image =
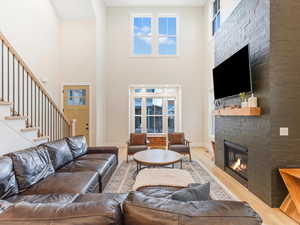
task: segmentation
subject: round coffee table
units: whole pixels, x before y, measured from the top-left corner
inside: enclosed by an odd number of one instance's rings
[[[183,156],[180,154],[176,152],[168,150],[156,149],[150,149],[152,150],[147,150],[136,153],[135,153],[133,157],[137,164],[137,169],[136,173],[138,174],[140,170],[141,170],[143,165],[146,166],[143,168],[150,167],[159,167],[163,166],[172,165],[173,169],[175,164],[176,163],[180,162],[180,167],[182,170],[182,162]]]

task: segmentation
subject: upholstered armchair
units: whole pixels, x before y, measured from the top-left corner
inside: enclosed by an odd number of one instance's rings
[[[132,155],[140,151],[143,151],[148,149],[148,144],[147,135],[144,133],[140,134],[136,133],[131,133],[130,135],[130,139],[127,143],[127,161],[128,163],[128,159],[129,155]]]
[[[190,161],[192,160],[191,156],[190,147],[190,143],[189,141],[185,139],[185,137],[184,133],[169,133],[168,136],[168,148],[169,150],[177,152],[181,154],[188,154],[189,156]]]

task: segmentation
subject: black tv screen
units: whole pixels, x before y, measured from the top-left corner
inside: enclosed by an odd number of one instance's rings
[[[245,92],[245,93],[252,92],[252,86],[250,65],[249,54],[249,46],[247,45],[222,63],[213,69],[213,75],[214,89],[215,99],[221,99],[227,97],[234,96],[239,94]]]

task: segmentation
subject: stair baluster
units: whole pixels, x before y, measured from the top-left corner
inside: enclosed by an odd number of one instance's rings
[[[70,124],[76,124],[70,122],[56,104],[38,79],[1,32],[0,31],[1,49],[1,61],[0,59],[1,67],[0,73],[1,73],[0,85],[1,89],[0,91],[1,97],[0,101],[11,103],[11,116],[20,119],[26,118],[26,120],[27,131],[35,130],[35,128],[38,128],[38,133],[39,137],[47,136],[52,141],[71,135],[72,128]],[[26,129],[23,129],[24,133]]]

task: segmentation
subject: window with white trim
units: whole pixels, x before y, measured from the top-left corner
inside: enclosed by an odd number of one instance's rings
[[[133,56],[178,56],[178,17],[175,15],[167,15],[161,14],[154,18],[151,14],[138,14],[132,16],[132,52]]]
[[[160,16],[158,19],[158,55],[177,55],[177,17],[173,16]]]
[[[139,133],[145,133],[154,135],[158,134],[159,135],[163,134],[172,133],[181,130],[181,113],[180,100],[181,90],[179,86],[157,87],[149,87],[138,86],[130,88],[130,132]]]
[[[217,32],[221,25],[220,7],[220,0],[214,0],[213,5],[213,14],[212,29],[212,33],[213,35]]]
[[[133,54],[136,55],[152,55],[153,50],[152,45],[153,38],[152,35],[152,16],[148,15],[138,15],[140,16],[135,16],[133,19]]]

